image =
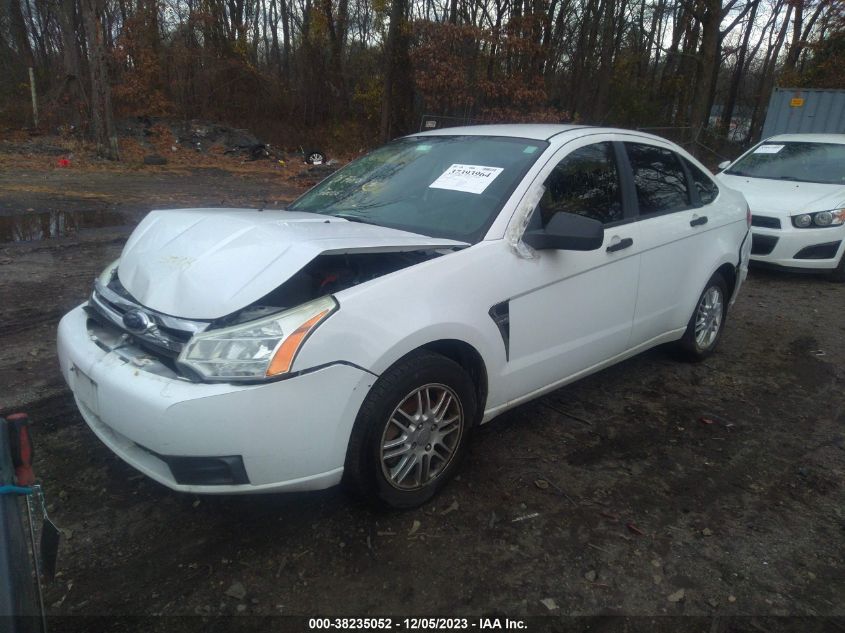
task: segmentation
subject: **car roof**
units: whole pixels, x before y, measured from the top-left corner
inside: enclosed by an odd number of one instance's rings
[[[656,141],[672,143],[665,138],[637,130],[628,130],[621,128],[605,127],[593,125],[578,125],[559,123],[504,123],[489,125],[469,125],[458,127],[447,127],[407,135],[411,136],[506,136],[516,138],[527,138],[542,141],[548,141],[553,137],[566,132],[583,132],[593,134],[631,134]]]
[[[830,143],[845,144],[845,134],[834,134],[836,133],[822,134],[781,134],[767,138],[764,142],[797,142],[820,143]]]
[[[635,134],[642,137],[665,142],[668,140],[641,131],[585,125],[563,124],[486,124],[456,127],[449,127],[412,134],[409,136],[492,136],[522,138],[546,141],[557,135],[568,132],[613,133]]]
[[[419,133],[411,136],[440,136],[444,135],[489,136],[524,138],[539,140],[547,140],[556,135],[565,132],[585,128],[586,126],[562,124],[486,124],[478,125],[443,128]]]

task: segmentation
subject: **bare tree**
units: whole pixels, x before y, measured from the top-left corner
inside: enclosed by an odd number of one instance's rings
[[[803,83],[802,67],[814,69],[805,81],[844,87],[837,70],[845,65],[837,44],[844,31],[841,0],[361,0],[0,0],[0,115],[25,125],[20,113],[28,111],[23,88],[31,65],[46,101],[41,118],[73,122],[83,111],[91,121],[90,129],[103,154],[117,157],[111,102],[118,116],[159,114],[222,119],[285,133],[291,144],[310,143],[310,138],[338,138],[337,130],[349,130],[349,142],[394,136],[413,129],[414,116],[428,109],[447,116],[487,119],[563,119],[642,126],[709,126],[713,103],[722,105],[721,123],[712,131],[723,131],[738,114],[759,131],[771,89],[778,82]]]
[[[118,143],[113,118],[112,106],[103,29],[101,18],[103,0],[81,0],[82,19],[86,36],[91,83],[91,121],[98,154],[111,160],[119,160]]]
[[[404,122],[407,94],[403,89],[406,82],[402,81],[401,74],[408,66],[408,42],[406,12],[408,7],[407,0],[392,0],[391,6],[389,32],[385,50],[384,77],[384,89],[381,113],[380,135],[383,141],[387,141],[396,133],[397,129],[401,131]]]

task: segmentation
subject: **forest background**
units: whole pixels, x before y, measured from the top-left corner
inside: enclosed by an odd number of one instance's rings
[[[845,0],[0,0],[0,128],[17,129],[35,127],[31,93],[35,89],[40,130],[71,130],[94,140],[101,156],[119,158],[115,120],[130,117],[215,121],[247,128],[280,146],[315,145],[354,151],[420,128],[423,114],[438,115],[440,122],[554,121],[664,128],[668,137],[683,131],[711,145],[725,140],[742,146],[760,135],[772,87],[845,88]]]

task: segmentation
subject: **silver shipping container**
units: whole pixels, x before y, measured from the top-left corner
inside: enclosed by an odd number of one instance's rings
[[[771,96],[762,132],[762,139],[781,133],[845,133],[845,90],[774,88]]]

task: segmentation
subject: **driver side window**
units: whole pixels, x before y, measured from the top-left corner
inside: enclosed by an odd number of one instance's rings
[[[609,141],[580,147],[568,155],[553,169],[545,183],[546,190],[539,205],[543,228],[547,225],[552,216],[558,212],[563,212],[581,215],[595,219],[605,224],[623,219],[623,205],[618,171],[613,146]]]

